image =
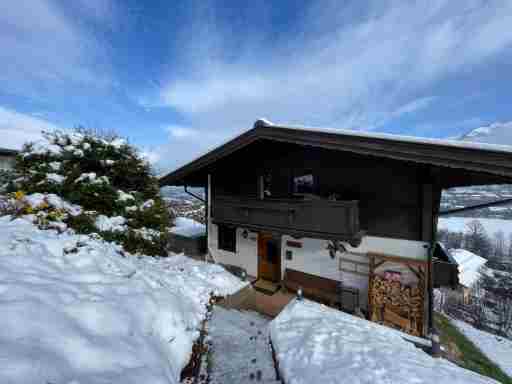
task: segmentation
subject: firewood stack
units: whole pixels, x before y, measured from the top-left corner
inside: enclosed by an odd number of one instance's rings
[[[399,281],[386,279],[378,275],[374,275],[370,298],[372,306],[371,320],[378,322],[397,328],[405,332],[415,335],[420,335],[422,330],[422,323],[424,307],[424,292],[419,288],[421,284],[410,287],[402,285]]]

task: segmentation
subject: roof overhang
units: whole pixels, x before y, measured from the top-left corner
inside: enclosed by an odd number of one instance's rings
[[[504,146],[446,140],[430,139],[393,135],[344,130],[306,128],[275,125],[259,119],[251,129],[201,156],[161,178],[160,185],[187,185],[187,179],[192,179],[194,174],[199,172],[208,166],[242,148],[258,140],[268,140],[329,149],[398,160],[480,173],[489,176],[489,183],[512,183],[512,147]]]
[[[18,150],[2,148],[0,148],[0,155],[3,156],[17,156],[19,152]]]

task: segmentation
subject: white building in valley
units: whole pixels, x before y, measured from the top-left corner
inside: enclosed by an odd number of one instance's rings
[[[0,170],[10,170],[14,168],[16,155],[17,155],[19,151],[10,149],[0,148]]]

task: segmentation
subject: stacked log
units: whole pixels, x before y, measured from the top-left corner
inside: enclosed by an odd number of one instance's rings
[[[421,288],[422,283],[411,287],[403,285],[398,281],[394,280],[389,280],[375,274],[371,287],[370,298],[372,305],[372,312],[371,319],[382,323],[396,327],[406,332],[416,335],[421,334],[424,306],[424,294]],[[394,321],[398,318],[402,318],[402,321]],[[385,316],[386,312],[389,316]]]

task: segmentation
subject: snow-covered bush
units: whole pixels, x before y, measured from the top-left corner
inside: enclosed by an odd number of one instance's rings
[[[158,181],[152,174],[149,164],[142,158],[134,147],[129,145],[125,140],[117,137],[107,138],[82,130],[70,133],[56,131],[44,133],[44,140],[26,145],[16,159],[16,173],[20,176],[8,188],[11,193],[11,206],[17,214],[34,215],[34,220],[44,227],[62,223],[80,233],[99,233],[105,239],[115,241],[123,245],[127,251],[155,255],[165,255],[166,231],[171,225],[172,220],[159,194]]]

